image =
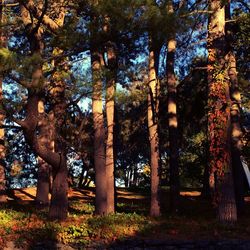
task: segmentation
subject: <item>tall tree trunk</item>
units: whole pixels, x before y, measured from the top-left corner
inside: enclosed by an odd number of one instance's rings
[[[60,157],[60,161],[58,167],[58,169],[53,169],[53,180],[51,196],[51,201],[49,209],[49,218],[53,220],[64,220],[67,218],[68,206],[68,178],[67,180],[68,174],[67,163],[66,154],[63,148],[61,152],[57,151],[58,152]]]
[[[215,197],[218,205],[218,220],[224,223],[234,223],[237,219],[237,211],[236,206],[232,171],[231,150],[231,129],[230,106],[229,83],[227,79],[225,64],[225,7],[221,7],[221,1],[217,0],[209,1],[209,6],[212,13],[210,17],[208,28],[208,39],[207,41],[208,47],[208,105],[209,109],[208,118],[209,147],[210,157],[209,161],[211,173],[216,173]]]
[[[179,194],[180,190],[179,183],[179,167],[178,160],[179,156],[178,149],[178,132],[177,109],[176,79],[174,71],[175,54],[176,48],[176,42],[175,38],[171,38],[168,42],[167,50],[168,48],[167,57],[167,77],[168,99],[168,118],[169,138],[170,158],[169,162],[170,166],[170,208],[171,212],[177,212],[179,207]]]
[[[66,103],[65,92],[66,84],[63,76],[67,68],[63,62],[54,60],[52,63],[57,71],[51,76],[50,93],[50,102],[52,105],[52,116],[54,119],[54,151],[60,155],[60,160],[58,168],[53,168],[52,171],[53,177],[51,197],[51,201],[49,211],[49,219],[58,219],[62,220],[66,219],[67,215],[68,205],[68,180],[67,157],[67,151],[65,143],[63,139],[63,128],[65,125],[66,108],[67,104]],[[53,54],[61,55],[63,51],[58,48],[53,49]],[[63,25],[64,16],[61,16],[61,22]]]
[[[235,55],[233,51],[233,47],[232,43],[233,37],[232,23],[230,22],[231,18],[230,9],[230,0],[229,0],[225,10],[226,18],[227,23],[225,27],[226,37],[226,59],[228,66],[228,77],[229,75],[231,90],[230,88],[231,100],[231,108],[232,138],[232,158],[233,172],[235,187],[236,202],[238,214],[242,214],[244,207],[244,173],[242,164],[240,156],[241,156],[241,150],[243,145],[242,138],[243,133],[242,132],[240,121],[240,112],[241,98],[238,80],[237,74],[236,61]]]
[[[159,160],[160,162],[159,143],[158,125],[159,107],[159,92],[160,88],[159,83],[157,76],[158,71],[159,55],[150,44],[149,59],[149,82],[148,105],[148,123],[149,135],[150,149],[151,183],[151,195],[150,216],[161,216],[160,205],[160,167]],[[152,43],[152,41],[149,42]]]
[[[66,158],[63,150],[54,152],[49,149],[38,140],[37,134],[38,114],[38,105],[40,98],[39,93],[30,88],[26,107],[26,117],[24,121],[16,121],[22,126],[26,140],[35,152],[45,161],[52,166],[53,170],[57,173],[53,183],[51,204],[49,213],[49,217],[52,219],[64,220],[67,216],[67,205],[68,207],[67,198],[67,185],[68,187],[67,178],[67,171]],[[36,79],[39,73],[42,78],[42,72],[40,68],[34,73]]]
[[[109,42],[107,45],[108,69],[107,77],[106,100],[106,107],[107,129],[106,154],[106,163],[107,185],[107,213],[111,213],[115,212],[115,202],[114,198],[115,192],[114,167],[114,119],[115,97],[115,89],[116,79],[117,63],[115,47],[115,43]]]
[[[40,157],[38,157],[38,177],[36,197],[36,201],[37,205],[48,205],[49,201],[49,196],[48,198],[49,190],[49,167],[47,163]],[[31,29],[27,34],[28,39],[30,44],[32,54],[37,54],[41,57],[43,52],[44,46],[43,39],[42,41],[43,30],[41,27],[37,27],[35,30]],[[38,103],[38,109],[39,121],[38,125],[39,131],[39,135],[38,140],[40,144],[46,147],[48,146],[47,144],[48,136],[46,133],[46,128],[47,124],[44,111],[44,105],[42,99]],[[31,25],[32,19],[29,12],[25,6],[21,5],[21,13],[24,24],[27,26]],[[38,86],[39,83],[42,78],[42,64],[33,72],[33,79],[34,79],[33,83]]]
[[[37,206],[45,206],[49,205],[50,180],[50,170],[51,166],[47,163],[40,157],[38,155],[38,176],[37,183],[36,198],[36,202]],[[51,150],[53,150],[53,138],[54,138],[52,125],[53,119],[52,120],[47,117],[44,110],[45,109],[43,100],[40,100],[38,105],[39,119],[38,125],[39,137],[38,139],[40,144],[42,144]]]
[[[49,211],[49,219],[56,219],[63,220],[67,218],[68,203],[68,180],[67,157],[67,153],[65,144],[62,138],[62,129],[64,125],[66,111],[65,110],[66,105],[65,100],[65,84],[64,80],[59,77],[60,73],[57,72],[52,76],[50,94],[51,103],[53,108],[51,116],[54,118],[54,150],[60,157],[57,168],[52,168],[53,179],[51,197],[51,201]]]
[[[63,78],[63,72],[68,71],[66,64],[60,61],[60,59],[58,60],[52,61],[52,65],[54,65],[56,72],[52,75],[51,79],[50,92],[50,102],[52,105],[52,115],[51,115],[54,119],[54,147],[50,150],[53,150],[60,155],[59,163],[57,168],[52,168],[53,182],[52,181],[51,200],[49,210],[49,218],[63,220],[67,218],[68,204],[68,179],[67,156],[67,151],[65,143],[63,139],[62,130],[65,124],[66,106],[65,92],[66,84]],[[63,26],[66,12],[64,5],[58,7],[58,17],[55,22],[58,24],[58,28]],[[55,55],[59,55],[64,52],[58,48],[54,48],[53,53]]]
[[[67,194],[68,187],[67,176],[66,153],[65,147],[61,142],[58,128],[62,128],[62,123],[65,112],[64,113],[65,103],[64,92],[65,86],[59,82],[54,90],[55,103],[54,103],[55,125],[56,123],[55,134],[56,138],[55,140],[56,152],[54,152],[43,143],[42,144],[37,135],[38,130],[39,116],[38,107],[44,92],[41,91],[41,83],[43,83],[43,79],[42,62],[38,62],[32,73],[32,87],[28,91],[28,98],[26,108],[26,117],[24,121],[19,121],[19,124],[22,126],[26,140],[38,155],[40,157],[45,161],[52,166],[54,174],[54,180],[52,190],[52,195],[50,207],[49,216],[52,219],[64,220],[67,216],[68,203]],[[36,54],[41,57],[44,47],[42,36],[43,30],[38,26],[33,27],[32,19],[30,15],[34,12],[30,9],[34,8],[34,3],[30,0],[25,6],[21,2],[21,12],[23,21],[26,26],[29,27],[27,36],[30,43],[32,54]],[[64,14],[60,13],[60,20],[64,18]]]
[[[92,72],[93,83],[92,106],[93,117],[94,129],[94,156],[95,178],[96,193],[95,200],[95,213],[98,215],[103,215],[107,214],[107,186],[106,175],[105,152],[105,137],[104,122],[103,113],[102,90],[102,54],[96,49],[92,48],[91,54]]]
[[[5,143],[5,132],[3,127],[5,118],[5,114],[2,103],[3,103],[3,90],[2,86],[3,82],[3,77],[4,76],[0,75],[0,202],[6,202],[7,198],[5,193],[6,185],[5,166],[5,150],[6,152]],[[6,45],[6,38],[4,33],[1,29],[0,32],[0,47],[5,47]],[[3,0],[1,0],[0,5],[0,26],[4,21],[4,16],[3,10],[4,12]]]

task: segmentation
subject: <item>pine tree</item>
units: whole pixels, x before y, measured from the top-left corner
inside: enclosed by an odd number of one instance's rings
[[[243,135],[240,122],[241,118],[240,116],[241,102],[241,96],[237,73],[236,57],[234,52],[233,43],[233,24],[229,21],[231,21],[231,12],[230,8],[231,6],[230,1],[225,7],[225,11],[226,23],[225,27],[226,49],[226,57],[225,57],[227,65],[228,71],[227,73],[230,81],[230,88],[231,110],[231,119],[232,149],[231,147],[233,173],[234,177],[235,188],[236,202],[238,214],[242,213],[244,206],[244,175],[243,168],[241,160],[241,153],[243,145],[242,139]]]
[[[152,36],[150,40],[149,51],[149,74],[148,78],[149,82],[148,87],[149,88],[148,92],[148,123],[149,135],[150,149],[151,185],[151,197],[150,216],[160,216],[161,213],[160,208],[160,177],[161,179],[160,172],[160,163],[159,140],[158,124],[159,118],[159,100],[160,82],[158,78],[159,54],[159,48],[156,48]]]
[[[3,77],[1,73],[0,78],[0,202],[5,202],[6,200],[5,190],[6,186],[5,167],[5,150],[6,152],[5,143],[5,132],[3,127],[5,119],[5,112],[3,106]],[[1,27],[4,22],[4,2],[5,1],[1,0],[0,5],[0,25]],[[4,31],[0,29],[0,48],[5,47],[6,45],[6,37]]]
[[[179,153],[178,142],[178,132],[177,109],[177,98],[176,79],[174,69],[175,57],[176,45],[176,41],[175,34],[171,34],[167,46],[167,61],[166,65],[167,77],[167,88],[168,92],[167,96],[168,118],[169,142],[170,154],[169,158],[170,158],[169,162],[170,168],[170,207],[172,212],[177,212],[179,204],[179,174],[178,157]],[[173,3],[168,4],[168,10],[170,14],[174,14]]]
[[[93,86],[92,95],[92,111],[93,115],[94,135],[94,156],[95,178],[96,193],[95,200],[95,213],[98,215],[103,215],[107,214],[107,185],[105,157],[105,131],[104,127],[103,104],[102,98],[103,78],[103,71],[104,63],[100,47],[100,43],[94,41],[99,39],[97,32],[98,32],[98,21],[96,15],[91,18],[95,28],[92,32],[91,44],[90,45],[92,77]]]
[[[209,9],[212,13],[210,16],[208,27],[208,37],[207,41],[208,51],[208,105],[209,109],[208,118],[208,125],[209,141],[210,145],[209,149],[210,155],[210,170],[215,179],[215,198],[218,205],[218,219],[223,223],[231,223],[237,221],[237,213],[235,199],[234,186],[232,172],[231,147],[231,130],[230,107],[229,83],[226,76],[225,59],[225,8],[219,0],[214,1],[209,1]]]

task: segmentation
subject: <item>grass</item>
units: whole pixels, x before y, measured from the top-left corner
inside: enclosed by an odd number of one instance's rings
[[[93,199],[93,191],[75,191],[73,190],[70,195],[69,214],[67,221],[59,223],[47,221],[47,209],[40,210],[36,210],[32,199],[25,200],[25,195],[20,199],[14,199],[1,207],[0,212],[0,250],[7,241],[14,241],[17,246],[22,246],[22,249],[30,249],[35,243],[52,241],[77,246],[78,248],[90,245],[94,243],[112,244],[115,240],[121,240],[130,238],[157,239],[164,239],[185,240],[234,238],[243,239],[248,239],[250,231],[250,201],[247,202],[247,212],[234,227],[226,227],[221,225],[216,222],[214,209],[209,202],[201,199],[195,192],[192,197],[192,191],[182,193],[181,202],[181,209],[177,215],[172,216],[167,212],[163,214],[160,218],[152,218],[148,216],[149,206],[149,197],[143,193],[120,190],[118,193],[117,213],[102,217],[93,215],[94,210]],[[168,211],[167,201],[168,195],[167,190],[164,196],[163,208]]]

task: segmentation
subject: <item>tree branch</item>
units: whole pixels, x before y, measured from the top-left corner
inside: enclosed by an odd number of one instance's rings
[[[40,17],[41,19],[42,24],[43,24],[53,32],[56,33],[56,32],[60,26],[57,23],[44,13],[35,6],[33,1],[29,0],[28,0],[27,4],[26,1],[22,0],[18,0],[20,4],[21,4],[25,7],[26,6],[32,15],[34,17],[39,21]]]

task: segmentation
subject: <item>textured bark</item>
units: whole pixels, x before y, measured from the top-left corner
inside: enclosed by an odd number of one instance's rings
[[[38,157],[38,177],[37,181],[36,200],[36,205],[39,206],[47,206],[49,205],[49,201],[50,183],[50,167],[42,158]]]
[[[55,173],[53,177],[53,182],[51,196],[51,201],[49,211],[49,218],[52,220],[64,220],[67,218],[68,206],[68,180],[67,182],[68,172],[66,158],[66,154],[64,153],[59,153],[60,157],[60,160],[57,171],[54,171]]]
[[[158,125],[159,107],[159,89],[160,91],[159,81],[157,77],[158,69],[159,57],[158,52],[157,54],[151,46],[149,53],[149,82],[148,105],[148,127],[149,131],[150,153],[150,160],[151,172],[150,170],[151,178],[151,195],[150,216],[161,216],[160,205],[160,167],[159,160],[160,162],[159,143]]]
[[[237,209],[239,215],[243,213],[244,207],[244,182],[245,178],[242,163],[240,158],[243,145],[242,137],[243,135],[240,122],[240,115],[241,97],[240,93],[238,80],[235,53],[234,55],[232,42],[233,30],[231,29],[232,25],[230,22],[227,22],[225,27],[226,35],[226,59],[228,67],[228,75],[230,80],[231,108],[232,140],[232,157],[233,173],[235,186],[235,190]],[[230,21],[231,20],[230,9],[230,0],[226,7],[225,14],[226,12],[226,21]]]
[[[68,180],[67,157],[67,152],[65,143],[63,139],[63,131],[62,129],[65,125],[66,106],[65,89],[66,85],[64,80],[61,75],[61,70],[64,71],[65,70],[60,61],[58,62],[51,62],[57,70],[51,77],[50,90],[50,102],[52,106],[52,112],[54,120],[54,151],[59,154],[60,160],[57,168],[52,168],[53,176],[52,188],[51,197],[51,201],[49,211],[49,218],[53,220],[54,219],[63,220],[67,218],[68,200]],[[57,53],[61,54],[63,52],[56,47],[53,54]]]
[[[114,167],[114,119],[115,97],[115,92],[116,76],[117,66],[115,46],[114,43],[109,42],[107,45],[108,69],[107,77],[106,98],[106,109],[107,129],[106,152],[106,163],[107,185],[107,213],[113,213],[115,210],[115,202],[114,198],[115,192]]]
[[[43,14],[41,6],[33,1],[34,0],[25,0],[27,1],[22,0],[18,0],[21,6],[25,6],[26,8],[32,16],[38,20],[40,20],[42,24],[49,28],[52,32],[56,32],[61,26],[61,22],[60,22],[62,18],[61,17],[65,18],[64,17],[64,14],[60,15],[60,18],[57,20],[56,21],[52,19],[47,15],[45,13],[42,17],[42,13]],[[44,0],[45,4],[48,4],[48,0]]]
[[[231,132],[230,105],[229,84],[225,65],[225,8],[221,6],[221,1],[217,0],[208,2],[212,13],[210,17],[208,28],[208,99],[208,106],[209,110],[208,117],[208,128],[210,148],[209,146],[210,157],[209,161],[211,174],[216,174],[215,193],[215,201],[218,206],[218,219],[223,223],[234,223],[237,219],[237,212],[235,200],[234,186],[232,172],[231,149]]]
[[[92,71],[93,84],[92,105],[93,118],[94,128],[94,156],[95,178],[96,193],[95,200],[95,213],[98,215],[103,215],[107,214],[107,183],[106,179],[105,148],[105,137],[104,122],[103,113],[102,90],[102,56],[100,52],[92,47],[91,55]]]
[[[177,212],[179,205],[179,180],[178,149],[178,128],[177,113],[176,84],[176,80],[174,70],[175,55],[176,45],[176,40],[173,38],[168,41],[167,64],[167,77],[168,99],[168,116],[169,138],[170,158],[169,162],[170,166],[170,206],[171,212]]]
[[[48,167],[46,162],[40,157],[38,157],[38,179],[36,197],[36,201],[37,205],[48,205],[49,201],[49,196],[48,198],[49,190],[49,184]],[[36,31],[32,30],[32,29],[27,32],[27,36],[30,44],[32,54],[36,53],[41,56],[44,46],[42,39],[43,30],[39,26]],[[47,136],[43,127],[45,123],[44,119],[44,109],[43,102],[38,100],[37,104],[38,106],[38,111],[37,115],[39,116],[39,120],[38,124],[39,130],[38,144],[44,146],[42,147],[47,147],[47,143],[43,142],[45,141]],[[32,19],[28,10],[28,9],[21,5],[21,12],[23,23],[28,27],[32,23]],[[33,79],[32,84],[35,88],[43,77],[42,69],[41,65],[33,72]]]
[[[68,208],[67,192],[68,188],[67,177],[66,152],[64,146],[58,138],[60,138],[58,128],[62,128],[62,123],[65,112],[63,112],[65,107],[64,103],[65,99],[61,93],[64,93],[65,85],[61,86],[59,81],[60,88],[59,89],[59,94],[56,89],[54,97],[59,99],[55,100],[53,111],[55,115],[55,137],[56,135],[55,142],[56,150],[55,152],[49,148],[39,140],[39,136],[37,136],[39,120],[39,113],[38,111],[39,103],[43,94],[40,87],[43,86],[43,78],[42,63],[38,62],[32,74],[31,88],[28,91],[28,98],[26,106],[26,117],[24,121],[19,121],[19,124],[22,126],[26,140],[34,151],[46,162],[52,166],[54,174],[54,180],[52,190],[51,207],[50,205],[49,216],[52,219],[64,220],[67,216],[67,206]],[[42,37],[42,29],[39,27],[32,27],[32,20],[31,16],[32,12],[28,5],[33,1],[28,1],[27,5],[20,4],[23,23],[28,27],[27,31],[27,35],[30,45],[32,54],[37,54],[41,56],[44,48]],[[64,15],[59,15],[63,18],[64,18]]]
[[[37,183],[36,200],[36,204],[39,206],[47,206],[49,203],[50,182],[50,178],[51,166],[47,163],[40,157],[38,157],[38,178]],[[39,144],[42,144],[49,149],[53,151],[54,145],[53,141],[54,135],[53,123],[54,121],[53,117],[46,115],[45,111],[44,110],[44,104],[42,100],[41,99],[38,105],[39,118],[38,127],[39,134],[38,141],[39,139]]]
[[[5,115],[5,113],[2,105],[3,101],[3,88],[2,90],[3,78],[1,74],[0,76],[0,202],[6,202],[7,198],[5,193],[6,185],[5,166],[5,150],[6,152],[5,143],[5,133],[4,128],[1,127],[4,125]],[[6,45],[6,38],[4,33],[1,29],[0,32],[0,47],[5,47]],[[3,0],[1,0],[0,5],[0,24],[2,24],[4,20],[3,11]]]
[[[64,125],[65,109],[66,105],[65,100],[65,83],[62,81],[57,82],[55,79],[55,85],[53,86],[56,90],[51,97],[53,100],[53,114],[55,121],[55,126],[54,130],[55,132],[54,147],[55,153],[59,154],[59,161],[57,167],[52,166],[53,178],[51,197],[51,201],[49,211],[49,218],[54,219],[63,220],[67,218],[68,200],[68,173],[66,155],[67,155],[66,148],[65,144],[61,138],[61,129]]]

